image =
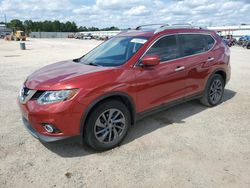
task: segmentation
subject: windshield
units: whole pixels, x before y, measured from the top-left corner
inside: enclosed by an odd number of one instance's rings
[[[133,56],[141,47],[146,41],[147,43],[147,38],[137,37],[129,37],[125,36],[127,37],[114,37],[103,43],[91,51],[79,60],[80,63],[93,65],[100,66],[118,66],[123,64]]]

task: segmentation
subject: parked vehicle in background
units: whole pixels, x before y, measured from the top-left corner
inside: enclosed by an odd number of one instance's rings
[[[7,36],[11,34],[10,32],[1,32],[0,34],[0,38],[3,39]]]
[[[234,38],[230,38],[229,40],[230,46],[234,46],[235,45],[237,40]]]
[[[130,126],[135,124],[136,120],[140,119],[148,115],[189,100],[198,99],[203,105],[211,107],[221,103],[225,85],[229,81],[231,72],[230,63],[230,52],[228,47],[223,43],[221,38],[213,31],[193,27],[189,25],[162,25],[153,29],[149,27],[140,26],[136,29],[121,33],[106,41],[82,57],[72,60],[60,62],[47,66],[35,72],[28,77],[21,88],[18,100],[24,125],[33,136],[44,142],[51,142],[79,135],[83,141],[96,150],[105,150],[113,148],[120,144],[126,136]]]
[[[69,33],[68,38],[75,38],[75,34],[70,34]]]
[[[250,47],[249,46],[250,36],[246,36],[248,35],[241,37],[240,37],[237,43],[238,45],[244,47],[242,48],[246,47],[248,50]]]
[[[221,36],[221,37],[226,45],[230,47],[236,44],[236,42],[237,42],[235,38],[234,39],[232,35],[228,35],[226,36]]]
[[[83,34],[83,39],[87,40],[91,40],[92,38],[92,37],[91,33],[87,33],[89,34]]]
[[[97,40],[101,40],[105,41],[109,39],[110,38],[112,37],[106,36],[95,36],[94,38]]]
[[[75,33],[74,36],[75,39],[82,39],[83,37],[84,36],[80,33]]]
[[[224,44],[230,47],[231,47],[228,40],[225,38],[221,39],[223,40]]]
[[[24,31],[23,31],[17,30],[19,31],[15,31],[11,33],[9,32],[5,32],[1,34],[1,38],[5,38],[3,39],[8,40],[10,41],[13,40],[18,41],[23,40],[21,41],[26,41],[26,37],[27,37]]]
[[[247,40],[243,42],[242,47],[248,49],[250,49],[250,40]]]

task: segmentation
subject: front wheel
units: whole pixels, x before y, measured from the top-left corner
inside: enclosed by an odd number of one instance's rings
[[[221,75],[217,74],[214,74],[209,80],[207,85],[203,96],[200,101],[203,105],[211,107],[211,106],[215,106],[221,103],[224,92],[225,83],[224,80]]]
[[[121,143],[125,137],[127,133],[128,129],[130,125],[130,114],[127,107],[122,102],[115,100],[109,100],[102,103],[95,108],[88,117],[85,129],[84,136],[85,141],[88,145],[97,150],[107,150],[115,147]]]

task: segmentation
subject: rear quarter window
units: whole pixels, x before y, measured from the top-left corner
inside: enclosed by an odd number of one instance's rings
[[[209,50],[214,46],[215,42],[215,40],[212,36],[208,35],[204,35],[207,45],[207,50]]]

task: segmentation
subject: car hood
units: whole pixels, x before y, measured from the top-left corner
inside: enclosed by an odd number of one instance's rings
[[[79,77],[81,77],[98,72],[107,70],[108,69],[112,69],[109,67],[105,67],[86,65],[75,62],[71,60],[70,61],[66,61],[60,62],[46,66],[36,71],[30,75],[27,79],[25,83],[25,86],[31,89],[40,90],[52,90],[63,89],[67,88],[68,89],[73,88],[76,83],[72,82],[72,80],[76,80],[76,82]]]

